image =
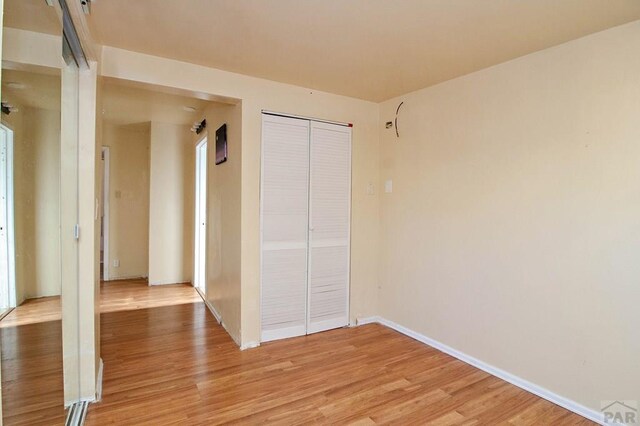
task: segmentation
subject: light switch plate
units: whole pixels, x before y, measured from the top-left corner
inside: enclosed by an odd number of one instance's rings
[[[393,184],[392,180],[386,180],[385,183],[384,188],[385,186],[385,193],[392,193],[393,189]]]
[[[370,195],[374,195],[375,193],[375,188],[372,182],[367,185],[367,194]]]

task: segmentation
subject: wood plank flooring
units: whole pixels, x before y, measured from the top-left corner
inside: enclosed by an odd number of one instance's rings
[[[27,300],[21,305],[13,310],[0,321],[0,328],[14,327],[23,325],[32,324],[50,321],[61,321],[61,302],[59,296],[53,296]]]
[[[4,426],[19,425],[53,425],[64,424],[65,416],[63,393],[62,338],[62,329],[60,320],[36,322],[37,313],[33,309],[34,305],[43,308],[45,316],[50,312],[46,302],[27,306],[29,320],[18,325],[0,327],[0,342],[2,361],[2,410]],[[10,315],[20,310],[19,306]],[[10,318],[6,317],[0,324]]]
[[[90,406],[86,425],[204,425],[230,423],[241,424],[423,424],[584,425],[592,423],[568,411],[390,329],[376,324],[337,330],[265,344],[258,348],[241,352],[188,285],[148,287],[144,281],[105,283],[102,288],[101,349],[104,362],[103,400]],[[62,373],[59,320],[0,328],[3,359],[3,388],[14,386],[4,397],[5,425],[19,424],[48,425],[63,424],[62,393]]]
[[[332,331],[267,344],[241,353],[202,302],[132,311],[102,314],[102,354],[105,364],[102,402],[90,406],[87,425],[117,424],[122,425],[207,425],[228,423],[245,424],[311,424],[451,424],[576,425],[592,423],[568,411],[390,329],[376,324]]]

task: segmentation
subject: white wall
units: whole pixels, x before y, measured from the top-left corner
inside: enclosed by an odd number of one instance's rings
[[[381,180],[393,179],[393,193],[382,195],[380,247],[381,274],[380,315],[599,412],[601,400],[640,400],[640,339],[638,313],[640,294],[640,221],[640,22],[634,22],[385,102],[381,106]],[[384,130],[384,122],[393,119],[398,102],[404,101],[399,120],[400,139],[391,130]]]
[[[206,296],[208,300],[221,317],[224,326],[236,342],[240,343],[241,339],[241,212],[241,192],[242,139],[241,135],[242,117],[242,104],[232,105],[215,104],[207,108],[205,112],[207,123],[207,216],[206,271],[207,280],[206,289]],[[227,161],[219,165],[215,165],[215,132],[221,125],[227,123],[228,157]],[[199,135],[194,141],[200,140]]]
[[[374,195],[367,195],[367,183],[378,183],[379,123],[378,104],[200,66],[104,46],[102,50],[102,75],[159,87],[170,87],[201,94],[208,94],[242,100],[241,192],[240,231],[233,239],[240,242],[240,281],[229,282],[236,287],[232,293],[241,295],[241,341],[244,346],[256,344],[260,338],[260,300],[259,199],[260,177],[261,111],[263,109],[353,123],[353,163],[351,287],[351,320],[377,312],[378,252],[379,220],[378,215],[379,187]]]
[[[110,192],[109,196],[110,208],[109,243],[109,278],[113,280],[149,276],[149,204],[150,166],[150,123],[144,123],[121,126],[106,123],[103,125],[102,144],[110,148]],[[120,260],[120,267],[113,267],[113,260]]]
[[[149,223],[149,284],[164,284],[190,282],[193,274],[193,253],[194,187],[195,153],[189,126],[152,122],[150,133],[150,200]]]
[[[2,121],[14,131],[14,193],[16,256],[16,297],[19,305],[25,299],[60,295],[61,290],[60,273],[60,188],[59,184],[60,166],[60,111],[23,106],[14,101],[7,95],[3,98],[19,108],[19,111],[3,116]]]

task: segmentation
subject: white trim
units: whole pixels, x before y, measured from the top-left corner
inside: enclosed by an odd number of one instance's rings
[[[2,280],[7,287],[2,289],[6,297],[0,306],[4,309],[10,309],[17,306],[16,293],[15,264],[15,235],[14,212],[13,141],[13,130],[8,126],[4,124],[0,124],[0,130],[3,134],[4,144],[5,158],[3,170],[4,175],[2,178],[4,187],[3,192],[6,198],[1,207],[4,211],[3,214],[5,222],[2,226],[4,226],[5,237],[1,243],[4,245],[3,254],[7,257],[2,260],[6,268],[3,272]]]
[[[247,343],[240,346],[240,350],[243,351],[249,349],[256,348],[260,346],[260,342],[252,341],[251,342],[247,342]]]
[[[8,259],[9,299],[9,305],[12,309],[18,306],[17,299],[15,253],[15,209],[14,186],[14,132],[9,126],[3,125],[7,134],[7,162],[6,166],[7,174],[7,227],[8,245],[7,249]]]
[[[173,285],[181,284],[185,284],[194,285],[187,279],[183,280],[163,280],[159,281],[149,282],[149,286]]]
[[[97,376],[96,381],[96,402],[101,401],[102,397],[103,375],[104,367],[103,359],[101,357],[99,360],[99,367]]]
[[[10,307],[5,309],[0,312],[0,321],[12,312],[15,308],[16,307]]]
[[[344,327],[348,326],[348,313],[346,317],[334,318],[326,320],[313,322],[309,322],[307,325],[307,334],[310,334],[330,330]]]
[[[263,114],[288,118],[298,119],[329,124],[337,125],[347,127],[353,127],[351,123],[347,123],[335,121],[316,118],[303,116],[299,115],[284,113],[266,110],[263,109],[261,112]]]
[[[262,330],[261,335],[261,342],[265,342],[282,339],[302,336],[306,334],[307,330],[306,324],[302,324],[304,325],[299,325],[283,328],[272,330]]]
[[[216,320],[224,329],[241,351],[247,349],[254,347],[259,346],[259,343],[252,342],[242,345],[237,339],[230,331],[222,319],[221,315],[210,302],[206,299],[201,291],[198,291],[198,293],[202,299],[205,305],[212,314]]]
[[[110,275],[109,271],[110,265],[110,260],[109,251],[110,247],[109,243],[110,221],[110,148],[107,146],[103,146],[101,151],[104,156],[103,169],[103,199],[102,199],[104,215],[102,218],[103,222],[103,276],[100,278],[105,281],[110,281]]]
[[[382,318],[378,316],[370,316],[372,317],[367,317],[357,318],[356,321],[356,326],[364,325],[374,323],[378,323],[382,324]]]
[[[210,152],[208,144],[208,132],[204,131],[198,140],[195,147],[194,207],[193,248],[193,273],[192,286],[197,289],[201,290],[204,299],[206,303],[207,271],[206,263],[207,247],[207,236],[208,232],[207,219],[208,207],[207,209],[208,197],[208,176],[209,158]],[[204,193],[204,219],[200,214],[202,209],[201,202],[202,195],[200,185],[203,171],[205,184]],[[205,223],[204,237],[204,241],[201,241],[200,234],[200,222],[203,218]],[[201,159],[203,147],[205,149],[204,156],[204,172],[202,169]],[[200,262],[204,259],[204,264],[200,266]],[[201,251],[205,251],[201,258],[200,254]]]
[[[211,312],[218,323],[218,324],[222,325],[222,317],[212,304],[204,298],[204,295],[200,292],[198,292],[203,300],[205,304],[210,311]]]
[[[604,425],[604,418],[602,413],[584,406],[572,400],[554,393],[543,387],[486,363],[449,346],[387,319],[377,316],[357,318],[357,325],[363,325],[373,323],[379,323],[405,335],[454,357],[466,363],[514,385],[590,420],[602,425]]]
[[[130,276],[124,276],[110,277],[109,283],[110,282],[116,281],[133,280],[148,280],[148,276],[134,275]]]

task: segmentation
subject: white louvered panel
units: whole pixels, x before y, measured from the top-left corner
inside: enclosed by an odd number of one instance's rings
[[[262,246],[262,292],[261,299],[262,341],[306,334],[306,315],[308,223],[309,121],[263,115],[263,137],[261,194]]]
[[[351,180],[351,128],[332,124],[311,122],[310,181],[310,231],[309,276],[307,332],[312,333],[348,325],[349,279],[349,251]]]

